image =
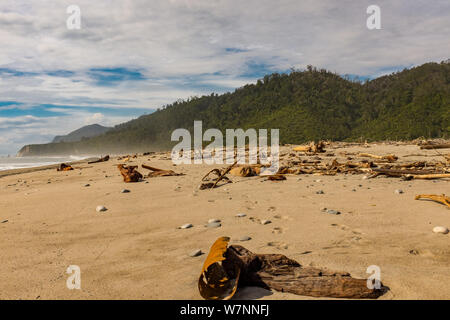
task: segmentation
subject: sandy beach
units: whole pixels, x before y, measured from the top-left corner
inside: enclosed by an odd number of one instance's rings
[[[54,167],[0,173],[0,299],[201,299],[197,286],[201,268],[211,245],[219,236],[230,236],[232,244],[239,244],[256,253],[281,253],[305,265],[349,272],[355,278],[367,278],[366,268],[375,264],[381,268],[381,280],[391,290],[378,299],[450,299],[450,234],[432,233],[435,226],[450,226],[450,208],[434,202],[414,200],[416,194],[450,194],[449,180],[415,180],[409,181],[381,176],[364,180],[364,175],[340,174],[334,176],[316,175],[286,175],[286,181],[266,181],[258,177],[230,177],[233,182],[212,190],[198,190],[201,179],[211,168],[222,168],[227,165],[173,165],[169,153],[157,153],[130,160],[127,165],[138,165],[141,173],[149,173],[139,165],[144,164],[185,174],[181,176],[147,178],[139,183],[124,183],[116,165],[124,162],[115,158],[103,163],[89,164],[82,162],[73,165],[75,171],[57,172]],[[337,157],[318,156],[326,161],[343,160],[339,152],[368,152],[379,155],[396,154],[401,162],[426,161],[444,161],[443,157],[435,150],[421,150],[414,144],[379,144],[343,146],[334,144],[326,148]],[[307,297],[255,288],[239,289],[234,299],[314,299]],[[68,290],[66,270],[72,264],[81,268],[81,290]],[[204,226],[213,218],[221,219],[221,228],[209,228]],[[292,146],[283,146],[281,150],[282,162],[289,158]],[[324,207],[341,211],[339,216],[321,211]],[[204,254],[197,257],[188,255],[199,248]],[[95,212],[99,204],[109,209],[104,212]],[[189,229],[177,229],[188,222],[194,226]],[[241,242],[236,240],[247,235],[252,240]],[[246,217],[236,218],[237,213],[245,213]],[[272,221],[264,225],[259,222],[264,219]]]

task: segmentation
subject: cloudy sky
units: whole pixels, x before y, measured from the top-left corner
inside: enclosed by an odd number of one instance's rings
[[[98,123],[111,126],[138,116],[181,98],[204,94],[226,92],[273,72],[286,72],[292,67],[301,69],[309,64],[340,73],[370,78],[431,61],[439,62],[449,58],[450,46],[450,1],[446,0],[356,0],[352,1],[344,0],[170,0],[0,0],[0,154],[14,154],[23,144],[48,142],[56,135],[64,134],[87,124]],[[366,26],[367,6],[377,4],[381,9],[381,30],[369,30]],[[67,7],[77,5],[81,10],[81,30],[67,29]]]

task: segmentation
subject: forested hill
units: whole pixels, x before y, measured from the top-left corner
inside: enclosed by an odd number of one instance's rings
[[[185,128],[192,131],[194,120],[203,120],[203,130],[210,128],[218,128],[223,130],[227,128],[280,128],[280,143],[292,143],[296,144],[319,139],[345,140],[368,139],[368,140],[429,138],[450,136],[450,65],[447,61],[440,63],[430,63],[365,82],[352,81],[330,72],[309,67],[304,71],[295,71],[288,74],[274,74],[266,76],[255,84],[245,86],[230,93],[220,95],[214,94],[171,104],[153,113],[117,126],[105,134],[78,142],[24,146],[19,154],[24,155],[65,154],[94,154],[110,152],[115,153],[168,149],[175,143],[170,141],[171,132],[178,128]]]

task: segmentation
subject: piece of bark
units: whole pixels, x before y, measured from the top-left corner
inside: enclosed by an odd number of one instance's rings
[[[57,171],[69,171],[74,170],[73,167],[64,163],[63,163],[59,165],[57,169]]]
[[[387,288],[381,287],[381,289],[369,289],[367,286],[367,280],[352,278],[347,272],[336,272],[310,267],[302,267],[298,262],[280,254],[255,254],[243,247],[238,245],[231,245],[226,252],[226,258],[222,263],[223,267],[229,276],[233,278],[237,269],[240,270],[239,286],[258,286],[264,288],[306,296],[361,299],[375,299],[385,293]]]
[[[141,173],[140,173],[136,170],[137,166],[129,166],[127,167],[121,164],[119,164],[118,167],[122,176],[123,176],[124,182],[128,183],[135,182],[139,182],[143,177]]]

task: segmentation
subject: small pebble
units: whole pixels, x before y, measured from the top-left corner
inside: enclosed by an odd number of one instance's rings
[[[247,236],[243,236],[239,238],[239,241],[247,241],[251,240],[251,237]]]
[[[120,191],[122,192],[120,193],[130,193],[130,190],[126,189],[124,189]]]
[[[246,217],[246,214],[242,213],[239,213],[235,216],[240,218],[241,217]]]
[[[324,191],[322,190],[320,190],[315,193],[317,194],[324,194]]]
[[[201,255],[204,253],[199,249],[197,250],[196,250],[189,254],[190,257],[196,257]]]
[[[9,220],[5,220],[1,221],[1,223],[7,223],[8,221]]]
[[[211,228],[216,228],[221,227],[221,223],[217,222],[212,222],[214,223],[208,223],[206,226],[206,227]]]
[[[211,219],[207,221],[209,222],[207,223],[219,223],[222,221],[219,219]]]
[[[84,187],[89,187],[91,185],[89,184],[85,184]]]
[[[339,211],[331,209],[328,209],[327,211],[326,209],[326,213],[330,214],[339,215],[341,214]]]
[[[271,223],[271,221],[269,220],[262,220],[261,223],[262,225],[266,225]]]
[[[440,233],[445,234],[449,233],[449,229],[445,227],[441,226],[437,226],[433,228],[433,232],[436,233]]]
[[[194,226],[192,224],[188,223],[189,224],[185,224],[179,227],[181,229],[186,229],[191,228]]]
[[[97,206],[96,209],[97,212],[102,212],[107,211],[107,208],[103,206]]]
[[[403,194],[404,193],[403,190],[399,189],[396,189],[395,192],[395,194]]]

